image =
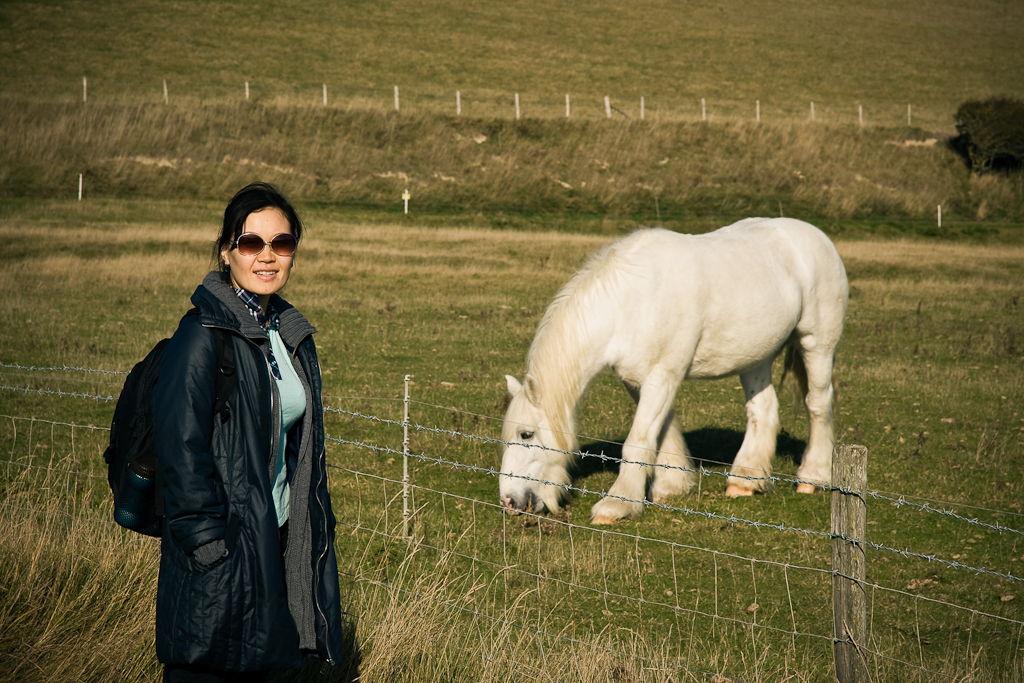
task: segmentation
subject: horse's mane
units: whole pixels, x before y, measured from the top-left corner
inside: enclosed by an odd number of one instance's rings
[[[602,303],[614,302],[624,275],[633,270],[628,256],[633,240],[627,238],[611,244],[594,254],[556,295],[544,313],[527,356],[527,373],[537,381],[542,404],[559,449],[574,452],[578,447],[575,422],[577,404],[593,377],[586,374],[586,354],[591,340],[587,314]]]

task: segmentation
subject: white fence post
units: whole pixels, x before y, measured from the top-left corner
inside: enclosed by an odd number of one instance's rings
[[[640,101],[640,119],[644,121],[645,115],[644,96],[641,96]]]
[[[863,127],[864,123],[863,118],[863,107],[860,103],[858,106],[858,117],[860,126]]]
[[[937,225],[940,229],[941,227],[941,218],[942,220],[941,204],[940,204],[938,205],[937,206]]]
[[[327,88],[325,82],[322,86],[323,104],[325,107],[327,104]]]
[[[163,96],[165,105],[169,103],[167,82],[166,79],[163,79]]]
[[[701,119],[702,121],[706,121],[706,108],[705,99],[701,97]]]
[[[461,116],[461,98],[460,91],[456,90],[456,112],[457,116]]]
[[[570,118],[570,97],[568,93],[565,95],[566,111],[566,118]]]
[[[249,101],[250,97],[250,92],[249,83],[247,80],[245,83],[245,95],[246,101]]]
[[[604,101],[606,114],[606,118],[611,119],[611,114],[610,101],[608,96],[604,96]]]
[[[87,77],[83,76],[83,103],[87,103]]]
[[[760,121],[760,105],[759,100],[755,100],[755,108],[756,112],[755,117],[756,122],[759,123]]]
[[[395,110],[399,112],[399,88],[396,84],[394,87],[394,98]]]
[[[834,652],[836,676],[840,683],[868,683],[867,666],[865,652],[867,631],[866,616],[866,593],[864,583],[866,575],[864,538],[866,534],[866,465],[868,452],[864,446],[838,444],[833,452],[831,509],[834,639]]]
[[[83,191],[83,176],[80,172],[78,182],[78,201],[82,201]]]
[[[515,93],[515,116],[516,120],[520,120],[520,102],[519,93]]]

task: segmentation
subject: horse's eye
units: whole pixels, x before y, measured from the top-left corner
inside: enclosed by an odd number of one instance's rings
[[[529,431],[524,431],[526,430],[520,432],[520,437],[523,441],[527,441],[533,438],[535,432]]]

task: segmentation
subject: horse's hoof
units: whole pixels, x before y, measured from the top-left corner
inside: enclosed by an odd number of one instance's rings
[[[610,525],[615,524],[618,520],[608,516],[604,515],[598,515],[591,520],[591,524],[596,525]]]
[[[796,488],[797,493],[807,494],[811,494],[815,492],[816,488],[813,484],[805,483],[799,483]]]
[[[732,498],[753,496],[754,490],[749,488],[745,488],[735,484],[730,484],[726,490],[725,495]]]

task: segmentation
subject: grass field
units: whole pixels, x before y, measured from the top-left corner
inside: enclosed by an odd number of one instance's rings
[[[127,370],[174,328],[208,265],[211,240],[228,196],[254,178],[276,182],[298,205],[309,228],[287,296],[319,327],[339,557],[350,638],[347,665],[328,673],[313,665],[274,680],[451,681],[819,681],[833,678],[828,497],[797,495],[782,482],[769,494],[739,501],[723,498],[725,466],[743,439],[744,415],[738,380],[683,384],[675,406],[692,452],[706,467],[699,490],[602,534],[588,527],[588,509],[614,478],[614,466],[589,468],[564,515],[507,517],[497,509],[497,438],[506,404],[504,374],[521,375],[527,349],[549,298],[595,248],[641,225],[701,233],[750,215],[797,216],[821,226],[836,241],[851,278],[850,311],[837,362],[843,440],[868,446],[869,667],[872,681],[1024,681],[1023,410],[1024,174],[973,176],[945,142],[962,101],[999,94],[1024,98],[1024,4],[1010,0],[871,0],[845,5],[796,0],[574,4],[536,0],[473,8],[457,2],[198,2],[49,0],[0,2],[0,234],[8,257],[0,283],[11,294],[0,342],[0,679],[34,682],[157,680],[152,630],[158,545],[113,527],[102,460],[113,403]],[[632,403],[610,376],[595,385],[580,413],[581,441],[590,453],[614,455],[632,417]],[[404,376],[412,379],[411,440],[412,543],[402,542],[402,401]],[[793,477],[807,426],[785,407],[776,473]],[[399,198],[412,192],[409,216]]]
[[[328,433],[356,445],[332,443],[329,448],[345,602],[360,650],[360,680],[505,680],[527,674],[586,680],[701,680],[720,674],[742,680],[821,680],[831,675],[829,540],[814,535],[755,527],[750,522],[828,532],[828,497],[798,496],[785,486],[749,500],[724,499],[723,468],[743,437],[742,395],[735,380],[685,384],[675,405],[694,455],[709,462],[700,490],[601,535],[589,529],[586,516],[596,496],[577,494],[565,516],[537,522],[499,514],[494,476],[465,466],[492,469],[498,465],[495,445],[442,432],[412,431],[411,452],[462,466],[412,460],[414,545],[402,543],[401,457],[380,448],[401,449],[401,428],[329,412]],[[837,363],[844,440],[869,446],[869,487],[894,499],[925,502],[992,525],[1021,529],[1020,482],[1024,479],[1020,304],[1024,255],[1018,238],[967,245],[933,238],[838,241],[852,285],[851,308]],[[309,232],[287,294],[318,326],[327,406],[358,414],[401,420],[403,376],[412,375],[412,423],[471,435],[497,437],[504,408],[504,373],[519,374],[539,317],[552,293],[606,237],[344,222],[308,206]],[[27,680],[151,680],[156,670],[149,644],[156,546],[111,528],[101,459],[106,433],[67,425],[108,425],[111,402],[8,390],[0,393],[5,464],[6,533],[0,584],[9,587],[0,616],[0,675]],[[13,257],[0,279],[14,295],[0,343],[5,364],[125,370],[174,327],[206,266],[216,212],[204,203],[119,202],[5,204],[1,233]],[[933,680],[936,672],[994,681],[1020,681],[1021,587],[1021,535],[870,499],[868,540],[890,549],[868,552],[873,680]],[[631,401],[609,378],[594,388],[581,413],[580,432],[592,451],[613,453],[629,426]],[[4,367],[4,386],[115,396],[123,377],[69,370],[46,372]],[[792,477],[807,428],[787,407],[776,472]],[[597,470],[576,484],[592,492],[608,488],[615,473]],[[933,563],[892,552],[904,549],[940,559]],[[948,563],[987,568],[993,575],[957,569]]]

